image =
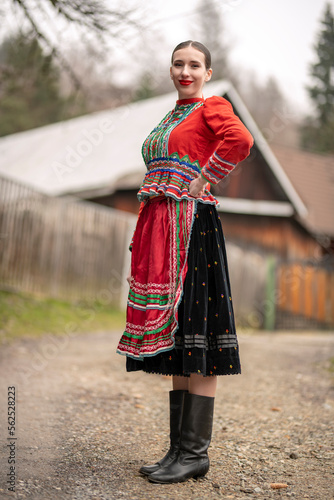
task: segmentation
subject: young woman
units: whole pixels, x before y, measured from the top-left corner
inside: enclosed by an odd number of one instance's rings
[[[173,483],[205,475],[209,468],[208,448],[211,440],[214,400],[218,375],[241,373],[223,233],[216,209],[217,201],[207,188],[223,180],[240,161],[247,157],[253,142],[251,135],[234,113],[231,104],[221,97],[203,98],[202,88],[212,75],[210,52],[199,42],[185,41],[173,50],[170,76],[179,95],[175,108],[169,112],[145,140],[142,150],[147,172],[138,194],[141,206],[136,228],[131,245],[132,256],[126,328],[119,342],[118,353],[127,355],[126,365],[127,371],[142,370],[146,372],[172,375],[173,389],[170,393],[170,448],[166,456],[154,465],[141,467],[140,472],[156,483]]]

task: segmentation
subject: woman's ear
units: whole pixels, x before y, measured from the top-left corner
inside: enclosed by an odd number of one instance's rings
[[[205,79],[205,82],[207,82],[211,79],[212,73],[212,68],[210,68],[207,72]]]

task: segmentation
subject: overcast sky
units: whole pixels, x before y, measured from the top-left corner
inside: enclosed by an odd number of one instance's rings
[[[308,78],[309,64],[313,62],[315,54],[313,48],[325,8],[326,0],[216,0],[223,14],[224,24],[226,32],[225,39],[231,47],[230,58],[233,64],[237,65],[240,69],[245,68],[252,70],[259,76],[259,80],[265,80],[268,76],[273,75],[277,78],[284,93],[290,96],[292,100],[301,108],[305,108],[309,102],[304,87],[309,82]],[[187,38],[189,33],[189,28],[196,18],[191,14],[198,4],[192,0],[153,0],[155,15],[172,46]],[[331,0],[332,9],[334,13],[334,0]]]
[[[310,103],[304,86],[309,82],[309,66],[315,59],[314,46],[327,0],[215,0],[220,9],[223,18],[224,32],[216,35],[227,43],[230,49],[229,58],[233,66],[238,68],[241,79],[243,70],[253,71],[260,83],[264,83],[269,76],[275,76],[283,92],[297,107],[302,114],[310,111]],[[148,25],[152,27],[152,31],[166,39],[168,45],[150,42],[150,49],[157,52],[162,50],[161,59],[169,61],[170,53],[176,44],[191,37],[195,38],[198,17],[195,13],[200,0],[130,0],[126,4],[126,8],[139,7],[145,9]],[[16,15],[6,18],[7,29],[17,26]],[[134,35],[130,49],[136,57],[136,39],[138,35]],[[126,57],[119,47],[120,58],[129,59],[130,71],[132,54]],[[105,0],[113,9],[119,0]],[[138,63],[142,72],[142,59],[138,57]],[[329,1],[334,13],[334,0]]]

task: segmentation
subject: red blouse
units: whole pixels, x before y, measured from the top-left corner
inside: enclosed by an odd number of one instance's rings
[[[148,170],[143,183],[138,193],[139,200],[144,201],[147,197],[159,195],[172,196],[175,200],[188,199],[194,199],[188,192],[189,183],[200,174],[211,184],[216,184],[232,171],[236,164],[247,157],[253,144],[253,138],[241,121],[234,113],[232,106],[227,100],[221,97],[215,96],[205,100],[202,98],[178,100],[173,111],[169,112],[156,128],[152,131],[143,144],[143,157]],[[217,205],[217,199],[206,189],[204,194],[198,201]]]
[[[204,100],[204,106],[196,110],[172,132],[169,141],[169,152],[178,151],[181,156],[187,154],[192,161],[198,160],[202,168],[201,175],[211,184],[216,184],[232,171],[236,164],[247,157],[253,144],[253,138],[241,121],[234,113],[231,103],[222,97],[215,96]],[[177,101],[178,104],[183,101]]]

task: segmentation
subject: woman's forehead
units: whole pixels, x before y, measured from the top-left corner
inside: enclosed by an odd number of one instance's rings
[[[203,53],[195,48],[191,46],[190,46],[178,50],[174,52],[173,57],[173,61],[178,60],[183,60],[185,59],[195,61],[199,61],[203,63],[205,61],[205,57]]]

